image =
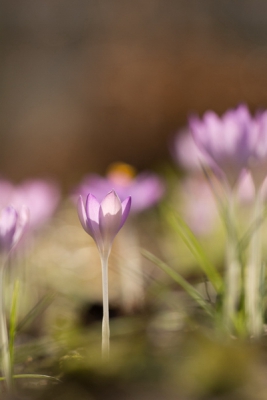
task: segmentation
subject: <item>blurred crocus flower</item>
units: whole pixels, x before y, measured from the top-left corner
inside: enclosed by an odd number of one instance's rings
[[[87,195],[86,203],[84,203],[82,196],[79,197],[78,204],[78,213],[80,221],[84,229],[94,240],[101,255],[108,257],[114,238],[124,224],[128,216],[131,206],[131,197],[127,197],[122,203],[114,190],[107,194],[100,204],[95,196],[91,194]]]
[[[198,236],[205,236],[210,234],[214,229],[218,220],[218,212],[215,199],[208,182],[204,179],[189,177],[184,180],[181,186],[182,206],[184,218],[191,230]]]
[[[187,170],[192,171],[196,171],[201,169],[201,165],[207,166],[207,158],[200,149],[199,149],[194,140],[189,129],[183,129],[177,133],[174,139],[171,144],[170,151],[173,157],[174,161],[178,163],[182,167]]]
[[[212,160],[224,173],[231,187],[235,185],[240,175],[242,170],[248,166],[248,162],[253,152],[253,143],[256,133],[256,125],[249,112],[248,108],[244,105],[240,105],[238,108],[227,111],[221,118],[211,111],[207,111],[204,115],[202,120],[195,116],[192,116],[189,121],[190,126],[193,137],[200,150]]]
[[[82,182],[75,190],[76,195],[80,194],[83,198],[85,200],[88,193],[94,193],[95,197],[100,201],[104,197],[106,193],[114,189],[122,201],[131,195],[132,201],[131,211],[134,213],[140,212],[155,205],[162,197],[165,191],[165,186],[162,179],[155,174],[148,172],[141,173],[135,176],[135,172],[133,168],[127,164],[121,163],[116,163],[110,168],[106,177],[102,177],[96,174],[91,174],[84,178]]]
[[[30,230],[35,230],[39,228],[51,217],[59,202],[60,194],[58,186],[53,182],[38,179],[34,180],[27,180],[18,185],[15,185],[8,181],[2,179],[0,182],[0,206],[4,207],[10,203],[14,208],[19,209],[22,205],[26,205],[29,208],[31,216],[29,226]]]
[[[3,208],[0,215],[0,251],[1,255],[5,254],[7,255],[14,246],[18,243],[22,236],[29,220],[29,212],[26,206],[22,206],[18,213],[12,206],[8,206]]]
[[[12,380],[12,361],[10,355],[7,327],[5,315],[4,294],[3,286],[4,282],[4,277],[6,262],[11,251],[17,245],[23,234],[27,225],[29,218],[29,214],[28,209],[23,205],[18,213],[13,207],[9,206],[4,208],[3,208],[0,214],[0,334],[1,368],[3,374],[7,385],[8,390],[11,390]]]
[[[255,199],[255,186],[250,172],[248,171],[244,171],[241,175],[237,188],[237,198],[240,203],[245,204],[251,204]]]

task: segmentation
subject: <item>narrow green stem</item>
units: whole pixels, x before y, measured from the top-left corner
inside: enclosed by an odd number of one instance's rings
[[[237,241],[235,229],[235,198],[234,193],[232,190],[228,195],[228,216],[227,227],[228,225],[226,252],[226,266],[225,287],[224,310],[224,321],[227,328],[231,331],[233,327],[236,315],[236,310],[240,296],[240,284],[241,270],[237,252]]]
[[[5,378],[8,390],[10,392],[12,388],[11,366],[9,348],[8,339],[8,335],[6,321],[4,301],[3,280],[4,282],[4,265],[1,265],[0,270],[0,341],[2,360],[2,372]]]
[[[9,343],[10,363],[10,367],[12,378],[13,380],[14,366],[14,347],[16,331],[17,321],[17,312],[18,304],[19,286],[19,282],[18,279],[15,283],[12,297],[11,310],[10,316],[9,339]]]
[[[247,327],[249,334],[255,337],[259,337],[262,332],[263,327],[262,304],[262,292],[261,283],[263,271],[262,262],[262,227],[260,226],[255,229],[252,235],[248,260],[246,280],[246,307]],[[261,191],[260,189],[256,194],[256,195],[253,213],[253,221],[260,219],[263,211],[263,199]]]
[[[108,284],[108,255],[101,255],[102,271],[102,280],[103,302],[103,311],[102,334],[102,356],[103,360],[108,360],[109,358],[110,337],[109,318],[109,307]]]

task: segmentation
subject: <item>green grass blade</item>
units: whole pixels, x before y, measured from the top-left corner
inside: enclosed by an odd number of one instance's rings
[[[252,222],[247,230],[243,235],[238,244],[239,248],[240,251],[244,251],[249,244],[253,235],[257,230],[261,228],[262,224],[265,222],[267,215],[267,210],[265,209],[262,216],[258,218]]]
[[[171,225],[178,233],[182,239],[185,244],[193,255],[201,268],[214,287],[217,293],[221,293],[223,290],[223,280],[221,276],[217,270],[208,258],[198,240],[190,229],[187,225],[179,215],[170,210],[165,209],[165,213],[168,221]]]
[[[12,376],[14,377],[12,378],[17,379],[44,379],[51,380],[59,382],[63,382],[59,379],[51,376],[39,374],[17,374]],[[5,377],[0,377],[0,381],[4,381],[5,379]]]
[[[16,330],[17,318],[18,299],[19,293],[19,282],[20,281],[16,280],[14,287],[12,298],[11,308],[10,317],[9,339],[9,348],[10,356],[11,370],[11,374],[13,373],[14,355],[14,346]]]
[[[19,323],[17,327],[17,332],[21,330],[24,326],[31,322],[38,316],[43,312],[45,311],[48,306],[52,303],[55,297],[55,293],[51,291],[51,293],[46,294],[27,314]]]
[[[165,263],[152,254],[146,250],[142,249],[141,251],[142,255],[152,262],[160,268],[166,273],[186,291],[211,317],[214,313],[212,308],[207,302],[201,294],[189,283],[176,271],[174,270]]]

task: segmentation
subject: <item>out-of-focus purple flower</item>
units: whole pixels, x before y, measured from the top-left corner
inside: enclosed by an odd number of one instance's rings
[[[58,186],[54,183],[49,181],[35,179],[37,180],[27,180],[18,185],[14,185],[10,182],[6,180],[0,180],[0,206],[4,207],[10,204],[18,210],[22,205],[26,205],[29,208],[31,217],[30,220],[29,227],[34,230],[40,227],[51,217],[59,202],[60,194]]]
[[[251,157],[253,149],[253,144],[256,134],[256,125],[249,112],[248,108],[244,105],[241,105],[235,109],[227,111],[220,119],[213,111],[207,111],[204,115],[202,120],[195,116],[191,117],[189,121],[190,127],[195,141],[201,151],[213,160],[216,164],[224,173],[229,183],[232,188],[236,183],[242,170],[248,166],[249,158]]]
[[[207,158],[200,149],[199,149],[194,140],[189,129],[183,129],[179,131],[172,142],[170,150],[173,157],[175,161],[185,169],[191,171],[195,171],[201,169],[201,165],[207,166],[208,162]]]
[[[241,175],[240,179],[238,183],[237,192],[237,197],[240,202],[241,203],[245,204],[249,204],[253,202],[255,198],[255,186],[250,172],[248,171],[244,171]]]
[[[254,119],[254,126],[252,140],[252,151],[248,162],[248,166],[251,172],[256,188],[260,186],[265,178],[267,173],[267,111],[262,112],[258,112]]]
[[[102,256],[108,256],[110,252],[111,246],[116,235],[125,223],[131,208],[131,197],[127,197],[123,202],[121,202],[116,192],[113,190],[107,194],[100,204],[95,196],[91,194],[87,195],[86,203],[84,203],[82,196],[79,197],[77,209],[80,221],[85,231],[94,239],[99,251]]]
[[[7,253],[18,243],[24,232],[29,219],[29,213],[27,207],[22,206],[19,212],[19,214],[13,207],[9,206],[2,209],[0,216],[0,253]]]
[[[215,227],[218,220],[218,212],[213,194],[209,185],[205,179],[191,177],[185,179],[182,183],[181,189],[182,189],[181,195],[182,203],[182,207],[184,218],[191,230],[198,236],[205,236],[210,234]]]
[[[165,191],[165,186],[162,179],[155,174],[147,172],[144,172],[134,177],[132,172],[132,168],[126,164],[116,164],[107,175],[107,177],[102,177],[96,174],[91,174],[85,177],[79,186],[75,190],[76,197],[80,194],[83,198],[85,200],[88,193],[94,193],[94,195],[99,201],[104,197],[106,193],[114,189],[122,201],[131,195],[132,201],[132,205],[131,209],[133,213],[138,213],[156,204],[162,197]]]

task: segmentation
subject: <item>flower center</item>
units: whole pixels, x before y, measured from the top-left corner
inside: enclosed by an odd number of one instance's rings
[[[119,163],[114,163],[109,166],[107,171],[107,175],[110,180],[115,184],[119,186],[125,186],[127,187],[131,182],[136,174],[136,172],[135,168],[128,164],[117,162]]]

